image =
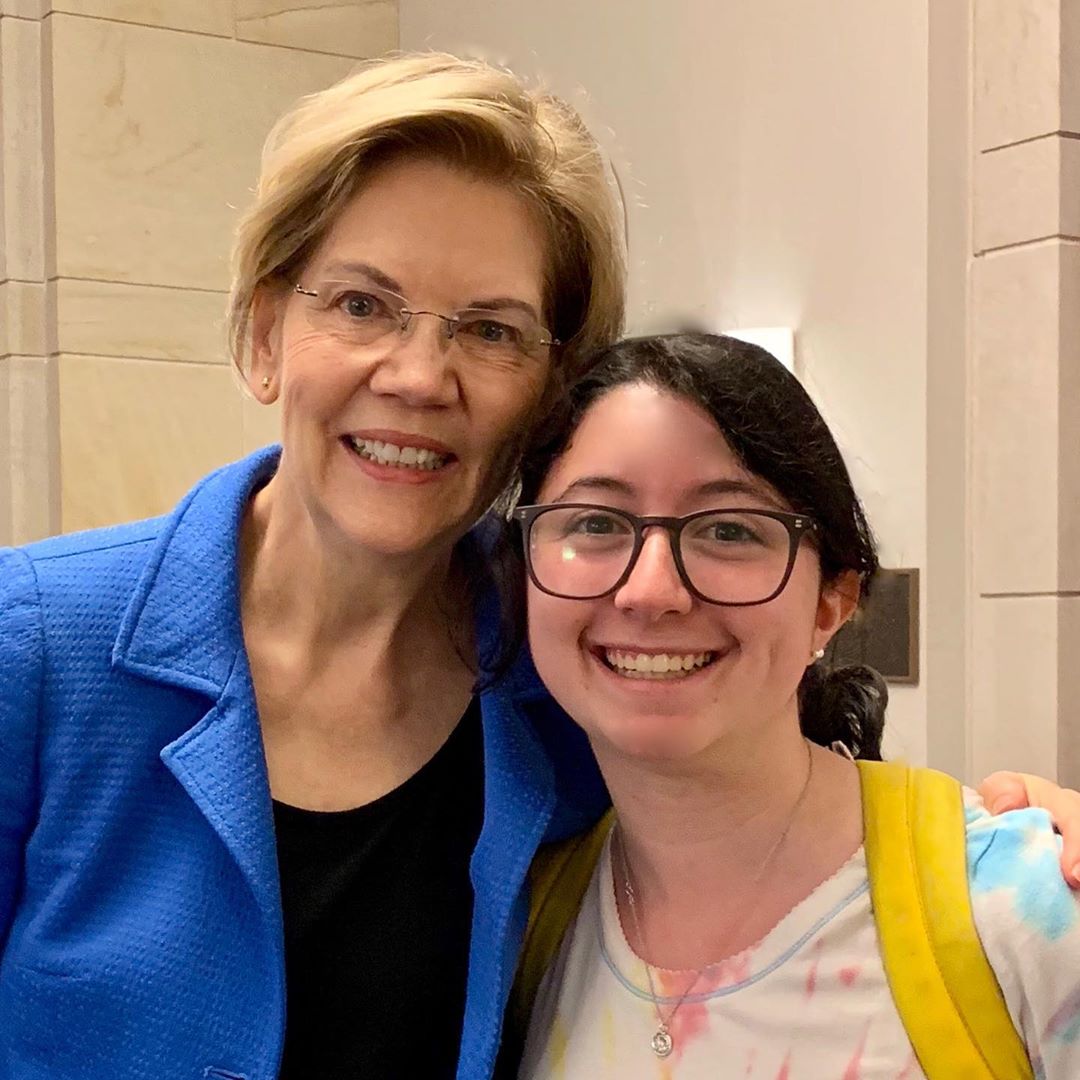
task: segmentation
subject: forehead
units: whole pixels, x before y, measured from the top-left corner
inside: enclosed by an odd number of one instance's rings
[[[410,291],[461,299],[488,296],[510,296],[538,304],[542,295],[546,245],[544,234],[528,204],[510,188],[436,161],[406,159],[384,164],[343,209],[310,262],[318,272],[349,261],[372,264]]]
[[[541,496],[550,498],[582,476],[601,476],[630,481],[635,489],[647,495],[677,493],[721,479],[746,481],[766,495],[773,495],[768,484],[747,470],[739,461],[720,429],[704,409],[688,400],[644,384],[630,384],[610,391],[588,408],[566,452],[554,464],[544,482]]]

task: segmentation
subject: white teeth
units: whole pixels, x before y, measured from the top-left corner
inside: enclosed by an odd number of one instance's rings
[[[447,462],[447,457],[430,450],[409,446],[401,446],[376,440],[370,440],[349,436],[348,440],[351,445],[361,456],[385,465],[431,471],[441,468]]]
[[[693,654],[657,654],[629,653],[616,650],[605,650],[604,656],[609,666],[624,676],[634,678],[681,678],[715,660],[715,653],[710,652]]]

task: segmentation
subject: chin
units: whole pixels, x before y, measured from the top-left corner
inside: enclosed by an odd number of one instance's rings
[[[375,548],[388,546],[402,553],[424,550],[432,544],[444,543],[448,547],[468,532],[483,514],[485,507],[477,505],[477,500],[467,492],[458,490],[437,496],[424,492],[401,500],[335,501],[340,512],[334,516],[352,534],[362,538],[365,546]]]
[[[674,763],[695,758],[720,736],[718,732],[706,732],[691,720],[670,716],[650,716],[620,722],[617,726],[607,725],[592,728],[593,739],[600,739],[621,755],[655,763]]]
[[[418,516],[387,515],[384,519],[366,515],[358,519],[355,515],[334,515],[333,519],[337,531],[347,544],[361,551],[387,558],[405,558],[422,554],[434,547],[452,545],[452,538],[465,531],[464,527],[455,529],[454,524],[443,519],[435,520]]]

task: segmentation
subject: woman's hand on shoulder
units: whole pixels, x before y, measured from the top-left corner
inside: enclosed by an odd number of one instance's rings
[[[1065,880],[1075,889],[1080,888],[1080,792],[1062,787],[1051,781],[1031,774],[1003,771],[998,771],[985,778],[978,786],[978,791],[990,813],[996,815],[1012,810],[1035,807],[1047,810],[1057,831],[1061,833],[1063,840],[1061,864]]]

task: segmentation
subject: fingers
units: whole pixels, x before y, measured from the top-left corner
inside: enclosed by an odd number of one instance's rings
[[[1080,888],[1080,793],[1069,789],[1061,788],[1037,777],[1028,777],[1028,789],[1032,805],[1041,806],[1048,810],[1056,828],[1062,834],[1063,846],[1061,865],[1066,879],[1073,888]]]
[[[990,812],[995,815],[1013,809],[1019,809],[1029,806],[1048,810],[1055,827],[1062,837],[1061,868],[1066,881],[1073,888],[1080,888],[1080,792],[1061,787],[1052,781],[1030,774],[1001,771],[988,776],[979,786],[978,790]]]
[[[1027,808],[1031,804],[1025,774],[1007,771],[998,771],[985,778],[976,788],[989,812],[995,815],[1011,810]],[[1049,783],[1038,778],[1032,778],[1041,783]]]

